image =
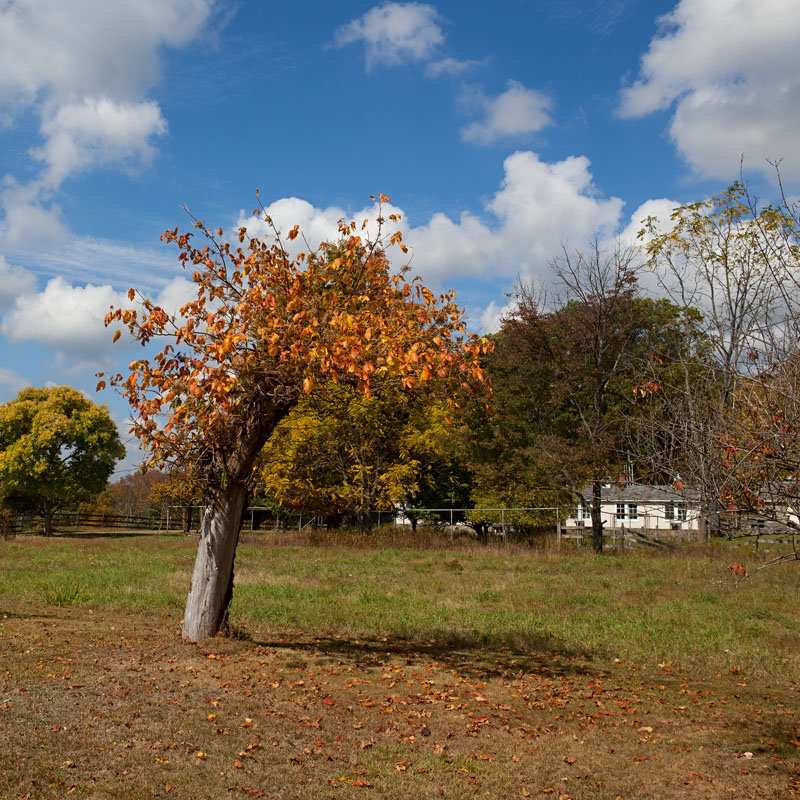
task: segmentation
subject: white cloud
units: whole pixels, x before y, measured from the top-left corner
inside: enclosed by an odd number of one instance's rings
[[[9,264],[1,253],[0,256],[0,312],[13,304],[17,296],[31,293],[35,290],[36,282],[35,276],[25,269]]]
[[[155,303],[171,315],[177,316],[181,307],[191,300],[196,299],[197,295],[197,286],[191,281],[182,276],[177,276],[164,286],[154,299]]]
[[[18,107],[39,103],[44,99],[73,99],[76,95],[110,96],[116,99],[136,100],[157,81],[159,74],[159,49],[165,46],[182,47],[189,43],[199,32],[211,13],[214,0],[128,0],[122,3],[103,0],[5,0],[0,6],[0,103]]]
[[[337,46],[359,43],[364,43],[367,67],[371,68],[377,64],[398,65],[408,61],[423,61],[431,59],[444,40],[438,14],[432,5],[413,2],[408,3],[386,2],[371,9],[362,16],[339,28],[335,34],[335,42]]]
[[[484,64],[486,60],[459,60],[452,57],[447,57],[440,60],[432,62],[426,66],[426,74],[430,77],[439,77],[443,75],[451,76],[457,76],[477,66]]]
[[[641,241],[637,236],[644,226],[644,220],[652,217],[657,220],[656,229],[661,233],[670,229],[672,211],[682,204],[667,198],[649,199],[641,205],[630,215],[630,220],[628,224],[620,233],[618,238],[625,245],[636,245]]]
[[[0,324],[0,332],[11,342],[34,341],[46,346],[58,356],[74,360],[83,367],[96,365],[107,359],[122,346],[133,343],[132,336],[123,328],[121,341],[115,345],[112,337],[116,326],[105,328],[104,319],[111,306],[129,308],[136,304],[128,300],[127,291],[119,291],[108,285],[73,285],[60,276],[49,280],[42,292],[31,292],[18,295],[14,306],[5,316]],[[151,298],[169,314],[177,314],[179,308],[196,295],[196,286],[183,276],[176,276]]]
[[[42,185],[37,182],[26,185],[20,185],[12,178],[7,176],[3,182],[4,189],[0,195],[0,205],[5,215],[4,220],[3,243],[5,247],[12,248],[20,246],[36,251],[50,243],[61,242],[69,236],[59,205],[45,205],[41,198]]]
[[[562,244],[579,247],[596,237],[609,237],[618,231],[623,203],[619,198],[598,198],[586,157],[571,157],[555,163],[544,162],[533,152],[519,151],[505,159],[503,184],[486,204],[486,217],[465,211],[455,220],[438,211],[423,225],[410,226],[404,218],[399,227],[409,248],[411,270],[433,284],[470,276],[481,277],[546,275],[548,262],[559,254]],[[317,208],[299,197],[276,200],[264,209],[283,233],[298,223],[312,249],[321,242],[338,238],[337,225],[339,219],[352,220],[375,219],[376,207],[368,207],[352,213],[338,207]],[[269,235],[270,229],[264,221],[241,213],[235,227],[245,226],[251,236]],[[391,253],[398,266],[407,259],[395,248]],[[384,216],[395,211],[404,216],[401,207],[383,208]],[[298,237],[291,252],[306,247]]]
[[[11,245],[65,237],[66,231],[59,208],[49,200],[48,192],[58,188],[66,177],[88,168],[116,165],[127,167],[150,163],[155,153],[151,139],[166,132],[166,123],[157,104],[144,98],[148,90],[158,81],[160,71],[159,54],[163,47],[183,47],[196,37],[210,16],[215,0],[128,0],[124,3],[101,0],[0,0],[0,119],[9,126],[20,112],[31,108],[41,119],[42,145],[30,152],[45,164],[41,177],[22,187],[7,175],[5,185],[14,184],[3,192],[2,205],[5,211],[5,241]]]
[[[517,304],[513,299],[502,306],[493,301],[482,311],[479,318],[480,324],[480,333],[484,335],[497,332],[500,329],[502,320],[508,315],[517,309]]]
[[[289,197],[277,200],[265,207],[265,215],[271,219],[276,229],[284,235],[295,225],[299,225],[303,236],[297,239],[293,245],[285,241],[287,248],[291,247],[293,253],[305,249],[304,237],[311,249],[316,249],[321,242],[338,239],[338,220],[347,217],[347,212],[341,208],[333,206],[322,209],[318,209],[310,203],[297,197]],[[242,210],[236,224],[236,228],[246,227],[249,235],[255,237],[271,237],[273,229],[262,217],[255,217]]]
[[[785,175],[800,177],[800,154],[796,138],[800,117],[800,4],[793,0],[771,0],[767,4],[753,0],[681,0],[673,10],[659,20],[660,30],[641,60],[640,78],[622,91],[620,111],[625,116],[639,116],[676,106],[669,132],[685,160],[701,175],[728,178],[736,169],[743,154],[747,166],[770,169],[764,160],[785,157],[782,166]]]
[[[508,89],[496,97],[488,97],[480,92],[468,92],[462,95],[462,103],[486,115],[483,120],[472,123],[462,131],[462,139],[480,144],[487,145],[503,139],[524,137],[536,132],[551,123],[550,112],[552,105],[551,99],[543,93],[536,90],[526,88],[523,84],[513,80],[508,82]]]
[[[21,375],[11,370],[0,367],[0,402],[7,402],[15,398],[20,391],[30,385],[29,381]]]
[[[512,154],[504,161],[505,177],[502,188],[487,206],[501,221],[500,237],[516,264],[540,274],[543,265],[559,252],[563,244],[573,247],[582,247],[593,238],[606,236],[618,227],[623,201],[618,198],[600,199],[591,175],[589,160],[583,156],[573,156],[554,163],[542,162],[535,153],[523,151]]]
[[[158,105],[153,101],[134,103],[118,103],[107,98],[86,98],[80,103],[71,103],[60,106],[52,117],[44,120],[41,130],[46,139],[44,146],[33,151],[34,156],[48,164],[44,178],[51,186],[59,186],[66,177],[89,167],[96,167],[119,163],[125,165],[150,164],[156,152],[150,141],[152,137],[165,134],[168,127]]]
[[[12,342],[35,341],[47,346],[56,353],[83,354],[93,354],[107,349],[111,342],[111,333],[104,328],[104,318],[111,305],[120,306],[130,306],[125,293],[116,291],[109,285],[99,286],[91,284],[82,287],[69,284],[64,278],[58,277],[49,281],[41,293],[18,296],[14,308],[4,316],[0,331]]]

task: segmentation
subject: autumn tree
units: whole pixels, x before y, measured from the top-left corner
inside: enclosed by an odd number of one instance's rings
[[[471,390],[483,381],[478,356],[485,343],[464,333],[462,314],[451,292],[437,299],[421,282],[391,271],[385,246],[400,243],[399,231],[386,240],[382,229],[398,217],[383,218],[380,198],[375,237],[360,236],[368,225],[340,222],[338,242],[292,255],[288,247],[298,244],[299,227],[264,238],[251,237],[245,227],[238,232],[239,246],[224,240],[222,228],[214,231],[197,221],[201,242],[195,246],[192,232],[167,231],[163,238],[178,245],[182,265],[191,271],[197,294],[175,317],[143,297],[139,308],[111,310],[106,324],[121,323],[145,346],[156,337],[168,338],[162,350],[153,357],[132,361],[128,374],[109,378],[130,402],[135,420],[132,428],[148,452],[153,467],[179,466],[190,471],[205,488],[206,506],[184,619],[183,636],[196,641],[215,634],[223,623],[232,594],[234,557],[243,511],[258,455],[277,425],[289,414],[303,394],[324,393],[328,383],[350,385],[366,397],[385,387],[410,388],[435,379],[448,386]]]
[[[627,417],[634,405],[633,389],[643,372],[644,365],[672,340],[670,332],[678,309],[666,301],[655,301],[638,296],[636,251],[618,246],[605,250],[598,246],[586,252],[566,252],[552,264],[562,294],[549,304],[528,284],[517,287],[515,309],[505,318],[486,366],[495,389],[495,414],[482,420],[475,443],[478,454],[474,461],[476,491],[484,501],[530,505],[531,498],[546,506],[578,499],[587,482],[592,484],[593,549],[602,551],[602,528],[600,508],[602,482],[621,475],[627,458]]]
[[[69,386],[50,388],[28,388],[21,391],[16,399],[0,407],[0,480],[7,505],[34,510],[43,517],[45,535],[51,535],[53,515],[58,510],[92,498],[102,490],[113,470],[115,463],[126,455],[116,428],[106,407],[93,404],[80,392]]]
[[[677,357],[653,365],[658,411],[647,420],[650,446],[655,462],[699,490],[713,530],[720,528],[719,512],[756,510],[765,492],[773,497],[775,510],[795,500],[785,494],[792,474],[790,450],[795,448],[793,430],[797,400],[794,390],[795,361],[800,339],[800,238],[796,212],[785,199],[781,204],[761,206],[741,181],[710,199],[676,208],[665,231],[658,219],[648,218],[641,235],[651,267],[666,294],[682,308],[696,308],[688,345]],[[765,469],[766,450],[775,457],[772,467]],[[648,403],[653,392],[644,391]]]
[[[168,477],[165,473],[155,470],[142,471],[136,470],[107,485],[103,491],[96,499],[94,505],[109,513],[127,516],[145,516],[157,510],[158,502],[154,502],[153,495],[156,486],[167,481]]]
[[[442,408],[430,399],[435,380],[413,390],[390,388],[369,398],[347,385],[329,385],[323,395],[308,395],[275,429],[262,454],[263,465],[257,484],[258,490],[284,507],[326,515],[343,514],[353,516],[361,530],[370,529],[374,511],[386,511],[418,492],[428,476],[428,468],[435,459],[436,425],[444,425]]]
[[[181,527],[184,534],[189,534],[192,528],[193,514],[193,507],[202,506],[205,498],[204,487],[190,470],[177,466],[167,473],[162,473],[165,479],[157,481],[151,488],[148,497],[149,502],[159,506],[175,506],[181,509]]]

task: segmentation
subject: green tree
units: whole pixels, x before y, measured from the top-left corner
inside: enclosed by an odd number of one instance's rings
[[[426,390],[387,390],[368,399],[350,387],[330,385],[324,395],[307,396],[276,428],[262,454],[263,464],[257,488],[270,499],[287,508],[325,514],[351,514],[361,529],[369,529],[374,511],[386,511],[416,494],[427,484],[436,455],[436,446],[441,438],[439,429],[445,425],[443,405],[432,402]]]
[[[21,391],[16,399],[0,407],[0,481],[9,506],[34,510],[43,517],[45,534],[51,535],[53,512],[91,498],[104,488],[116,462],[126,454],[106,407],[93,404],[80,392],[69,386],[50,388],[28,388]]]
[[[565,292],[556,304],[546,303],[528,285],[518,287],[515,310],[503,321],[494,352],[487,356],[487,370],[495,390],[494,415],[476,419],[474,448],[475,498],[482,504],[554,506],[577,500],[585,484],[592,484],[593,547],[599,552],[602,547],[600,497],[602,482],[622,475],[627,459],[630,418],[636,411],[634,389],[647,373],[648,364],[680,339],[679,309],[667,300],[657,301],[638,296],[635,251],[616,248],[607,253],[598,247],[585,253],[566,253],[552,265]]]

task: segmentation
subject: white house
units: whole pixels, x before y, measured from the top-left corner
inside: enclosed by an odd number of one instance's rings
[[[677,490],[667,485],[617,484],[604,484],[601,493],[601,514],[606,533],[620,528],[635,529],[641,533],[663,538],[694,538],[702,531],[705,521],[700,513],[698,493],[687,490]],[[588,486],[581,491],[582,499],[578,504],[573,515],[563,521],[563,530],[568,531],[592,527],[591,517],[592,487]]]

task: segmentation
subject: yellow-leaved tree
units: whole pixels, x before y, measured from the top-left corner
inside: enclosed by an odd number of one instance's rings
[[[445,425],[443,404],[432,398],[432,385],[410,390],[391,389],[368,398],[350,387],[332,384],[323,396],[309,395],[277,426],[262,455],[263,463],[257,484],[258,492],[286,508],[323,515],[352,515],[362,531],[370,528],[374,511],[387,511],[415,495],[428,478],[429,466],[442,460],[439,451],[444,440],[441,430]]]

